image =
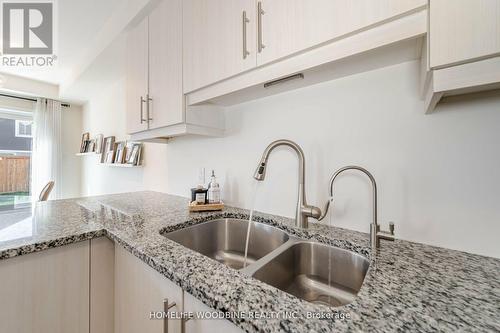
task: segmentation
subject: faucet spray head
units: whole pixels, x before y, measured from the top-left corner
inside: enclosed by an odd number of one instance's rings
[[[258,181],[262,181],[265,179],[266,169],[266,159],[264,158],[262,158],[258,165],[254,174],[254,179],[256,179]]]

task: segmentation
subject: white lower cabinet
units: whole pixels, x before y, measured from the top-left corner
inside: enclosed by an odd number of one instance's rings
[[[89,320],[90,326],[90,333],[110,333],[114,332],[114,267],[115,247],[114,242],[105,237],[90,240],[90,316]]]
[[[244,331],[229,321],[224,319],[202,319],[199,317],[194,316],[194,317],[185,322],[185,333],[218,333],[222,332],[227,333],[240,333]],[[204,314],[215,311],[204,304],[193,296],[186,292],[184,292],[184,311],[187,313],[191,312],[195,313]]]
[[[19,333],[138,333],[197,333],[242,332],[242,330],[226,319],[202,319],[197,315],[184,322],[184,332],[181,328],[181,312],[203,314],[215,312],[129,252],[106,237],[102,237],[0,261],[0,332]],[[163,311],[177,313],[172,319],[166,319]],[[173,305],[166,311],[166,304]]]
[[[41,332],[60,333],[89,333],[89,240],[73,244],[59,247],[0,261],[0,332],[17,333],[37,333]]]
[[[168,332],[172,333],[180,332],[180,320],[158,318],[160,319],[151,318],[151,314],[164,312],[164,303],[167,299],[169,304],[175,303],[176,305],[169,310],[179,312],[182,310],[182,299],[183,293],[182,289],[170,281],[136,257],[120,246],[116,245],[115,252],[115,332],[118,333],[157,333],[166,332],[165,325],[168,325]]]
[[[115,251],[115,333],[122,333],[154,333],[171,332],[194,333],[218,333],[222,332],[229,333],[244,332],[228,320],[220,319],[200,319],[195,316],[184,323],[186,329],[182,332],[180,316],[181,312],[206,313],[214,311],[176,285],[122,247],[117,245]],[[160,314],[164,309],[164,302],[167,298],[169,304],[176,304],[169,310],[179,314],[173,317],[179,319],[163,319],[159,316],[153,316],[157,319],[150,319],[151,312]]]

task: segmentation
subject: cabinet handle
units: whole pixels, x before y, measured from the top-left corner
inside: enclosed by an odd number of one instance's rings
[[[260,54],[265,47],[265,46],[263,43],[263,39],[262,34],[263,36],[262,27],[262,15],[266,13],[265,12],[262,8],[262,3],[260,0],[257,5],[257,17],[258,23],[257,21],[258,29],[258,51]]]
[[[181,319],[181,333],[186,333],[186,322],[192,319],[191,317],[190,317],[186,319],[183,316]]]
[[[168,316],[167,314],[169,309],[170,309],[176,305],[175,301],[169,304],[168,299],[167,297],[163,302],[164,307],[164,311],[165,315],[163,325],[163,331],[164,333],[168,333]]]
[[[152,116],[151,118],[150,115],[150,103],[154,99],[150,98],[149,94],[146,95],[146,100],[145,100],[147,104],[146,105],[147,120],[148,122],[153,120]]]
[[[147,121],[147,120],[143,118],[143,103],[147,101],[141,96],[140,99],[140,121],[141,125],[142,123]]]
[[[246,59],[250,52],[248,52],[247,47],[247,23],[251,22],[250,21],[247,17],[246,11],[243,11],[242,16],[243,37],[243,59]]]

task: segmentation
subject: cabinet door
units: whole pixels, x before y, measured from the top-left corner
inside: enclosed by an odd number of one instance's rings
[[[90,323],[90,333],[112,333],[114,329],[114,242],[105,237],[90,240]]]
[[[126,102],[127,116],[127,131],[129,134],[147,130],[148,126],[146,116],[146,106],[144,100],[148,91],[148,18],[146,18],[130,30],[127,35],[127,63],[126,74],[127,98]]]
[[[211,319],[202,319],[192,318],[185,323],[185,333],[218,333],[222,332],[227,333],[240,333],[245,332],[230,321],[223,319],[219,319],[215,320]],[[204,304],[188,293],[184,291],[184,312],[205,313],[215,311]]]
[[[496,55],[500,53],[500,0],[431,0],[430,5],[430,66],[433,68],[471,61],[475,59]]]
[[[85,241],[38,252],[0,261],[0,332],[19,333],[36,333],[40,332],[61,333],[89,333],[89,242]]]
[[[149,96],[151,99],[149,102],[149,128],[152,129],[180,123],[184,121],[184,99],[182,87],[182,0],[162,0],[154,11],[149,15]]]
[[[183,39],[184,51],[183,56],[184,78],[184,92],[186,93],[208,85],[255,67],[256,61],[255,35],[256,31],[255,12],[255,0],[183,0]],[[243,17],[244,11],[248,22],[244,22]],[[248,54],[244,54],[245,44]]]
[[[160,312],[164,311],[164,300],[167,298],[169,303],[175,302],[177,304],[169,310],[179,312],[182,310],[182,289],[130,253],[120,246],[115,246],[115,333],[162,333],[165,325],[164,319],[150,319],[151,312]],[[168,332],[180,332],[180,320],[168,319]]]
[[[261,0],[263,13],[261,17],[262,27],[262,43],[264,47],[257,57],[257,64],[261,65],[304,50],[371,26],[401,14],[426,5],[426,0],[321,0]]]

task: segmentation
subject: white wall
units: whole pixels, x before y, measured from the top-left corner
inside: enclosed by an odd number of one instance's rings
[[[298,142],[305,150],[307,162],[307,194],[309,202],[322,207],[326,201],[328,179],[335,169],[348,164],[359,164],[369,169],[376,177],[379,188],[379,220],[385,229],[388,221],[396,221],[396,237],[500,258],[496,235],[500,234],[500,210],[496,207],[500,199],[500,178],[495,174],[500,168],[498,145],[500,141],[500,98],[498,94],[476,98],[462,98],[458,101],[439,105],[434,115],[423,115],[423,103],[418,96],[418,62],[411,62],[349,77],[231,107],[226,111],[227,135],[223,138],[182,137],[167,144],[147,144],[145,148],[145,167],[140,169],[121,169],[99,165],[96,157],[82,157],[81,195],[89,195],[144,190],[156,190],[189,197],[189,189],[197,183],[198,168],[215,169],[223,188],[223,198],[229,204],[250,208],[254,182],[251,176],[264,148],[274,139],[288,138]],[[125,118],[125,81],[123,65],[119,65],[111,77],[99,82],[99,88],[88,92],[89,101],[83,108],[83,130],[93,134],[115,135],[118,140],[126,139]],[[259,184],[258,195],[255,206],[257,210],[293,217],[296,198],[297,168],[296,157],[287,149],[279,149],[271,157],[266,181]],[[329,222],[335,225],[367,232],[371,217],[370,184],[362,175],[348,173],[338,179],[334,212]],[[119,52],[121,46],[113,48],[115,56]]]
[[[126,80],[125,75],[126,33],[119,36],[105,51],[101,53],[67,93],[74,97],[88,100],[83,108],[83,132],[90,132],[92,137],[101,134],[105,136],[115,136],[117,141],[129,139],[126,133]],[[123,168],[111,167],[99,164],[98,156],[86,156],[82,158],[81,196],[147,190],[167,191],[166,176],[166,146],[162,144],[145,144],[143,155],[144,168]]]
[[[62,179],[61,198],[70,198],[80,196],[81,190],[80,186],[81,182],[81,164],[80,157],[74,155],[79,151],[81,141],[82,115],[82,111],[81,106],[73,105],[69,108],[63,107],[62,112],[62,159]]]
[[[199,167],[214,168],[223,188],[223,200],[233,205],[250,208],[253,185],[252,175],[263,150],[272,140],[283,138],[294,140],[302,146],[306,154],[307,192],[309,203],[321,206],[326,202],[329,176],[338,168],[350,164],[359,164],[372,172],[377,180],[379,189],[379,220],[385,229],[388,221],[395,221],[398,238],[499,257],[498,236],[500,232],[500,178],[497,173],[500,168],[500,95],[439,105],[434,115],[424,115],[422,102],[418,97],[418,62],[411,62],[349,77],[235,106],[226,111],[227,133],[225,138],[205,139],[190,137],[180,138],[167,145],[167,188],[169,193],[188,196],[190,187],[196,184]],[[297,185],[297,162],[293,152],[283,149],[274,152],[270,159],[266,181],[260,184],[255,209],[280,215],[293,216]],[[368,232],[371,218],[370,183],[364,176],[351,172],[338,179],[334,212],[330,222],[334,225]]]
[[[145,190],[151,190],[166,191],[166,146],[162,144],[146,144],[144,148],[144,168],[121,168],[111,167],[99,164],[98,156],[82,156],[82,173],[81,184],[82,196]],[[90,132],[92,137],[100,133],[105,136],[115,136],[117,141],[127,139],[126,131],[125,78],[123,68],[117,77],[100,84],[99,89],[90,93],[89,100],[83,107],[83,132]]]

